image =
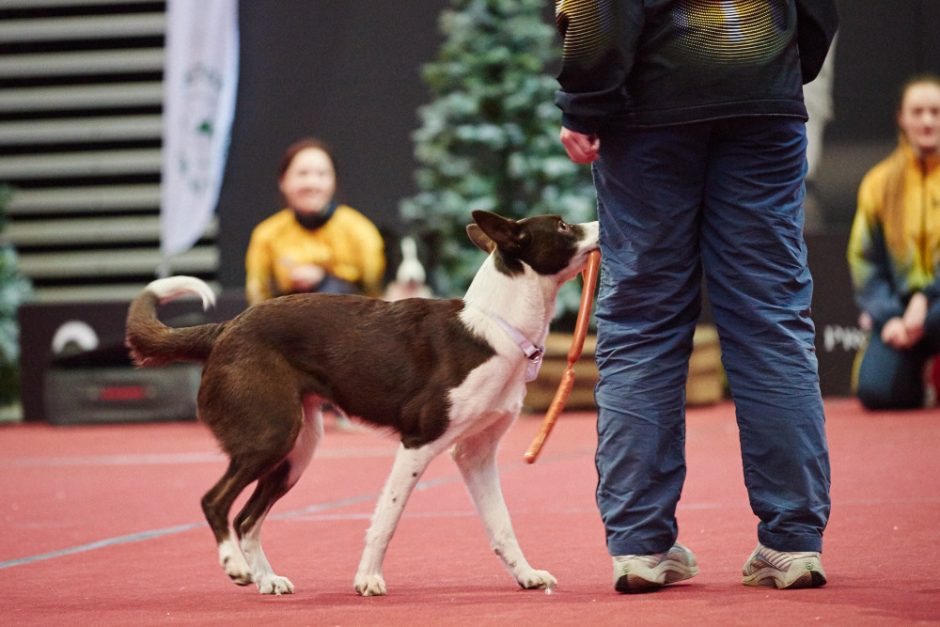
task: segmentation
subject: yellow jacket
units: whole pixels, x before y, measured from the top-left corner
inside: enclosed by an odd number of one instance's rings
[[[246,255],[246,296],[250,305],[275,296],[292,293],[290,271],[293,266],[304,264],[320,265],[327,273],[345,281],[359,285],[367,295],[380,295],[385,268],[384,242],[377,228],[361,213],[345,205],[339,205],[326,223],[316,230],[307,230],[296,221],[292,208],[284,209],[258,224],[253,231]]]
[[[940,156],[932,156],[926,159],[919,158],[905,140],[896,150],[867,173],[859,188],[857,210],[848,245],[848,261],[858,305],[880,323],[903,314],[907,299],[915,292],[923,292],[932,301],[940,292]]]

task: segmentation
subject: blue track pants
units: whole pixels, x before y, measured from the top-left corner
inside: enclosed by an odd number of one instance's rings
[[[597,498],[611,555],[661,553],[677,539],[676,509],[685,477],[685,389],[694,328],[699,314],[703,271],[736,410],[745,480],[752,510],[759,519],[757,538],[769,548],[786,551],[820,550],[829,512],[830,470],[810,308],[813,289],[802,230],[806,143],[804,123],[796,118],[762,116],[647,129],[605,130],[601,135],[601,158],[594,164],[603,260],[597,305],[599,382],[595,393],[598,405]]]

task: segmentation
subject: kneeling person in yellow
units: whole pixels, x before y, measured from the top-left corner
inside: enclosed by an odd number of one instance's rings
[[[901,139],[895,151],[868,172],[860,185],[858,207],[849,242],[848,257],[857,303],[861,310],[860,325],[869,332],[868,342],[858,367],[857,394],[862,404],[870,410],[922,408],[924,401],[924,368],[929,359],[940,355],[940,77],[928,75],[912,78],[905,84],[897,116]]]
[[[378,230],[370,220],[353,208],[336,202],[336,172],[331,152],[325,144],[315,139],[303,139],[287,149],[279,169],[279,188],[288,206],[257,225],[253,231],[246,256],[246,297],[250,305],[283,294],[311,292],[363,293],[369,295],[380,295],[385,268],[384,242]]]

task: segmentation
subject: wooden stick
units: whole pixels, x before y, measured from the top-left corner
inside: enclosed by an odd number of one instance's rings
[[[524,456],[525,461],[530,464],[535,462],[546,440],[572,392],[575,378],[574,367],[581,355],[588,328],[600,262],[600,253],[596,250],[590,253],[582,273],[583,277],[582,293],[571,346],[567,356],[567,364],[562,374],[559,386],[549,406],[540,428]]]

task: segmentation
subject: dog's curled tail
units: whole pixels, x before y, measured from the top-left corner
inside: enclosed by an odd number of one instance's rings
[[[204,310],[215,304],[215,296],[210,287],[198,278],[186,276],[176,276],[152,281],[130,304],[126,325],[125,345],[130,349],[130,354],[136,365],[160,365],[177,361],[188,361],[203,362],[211,352],[214,342],[226,323],[210,323],[190,327],[174,328],[164,325],[157,317],[157,305],[173,300],[187,294],[194,294],[201,298]]]

